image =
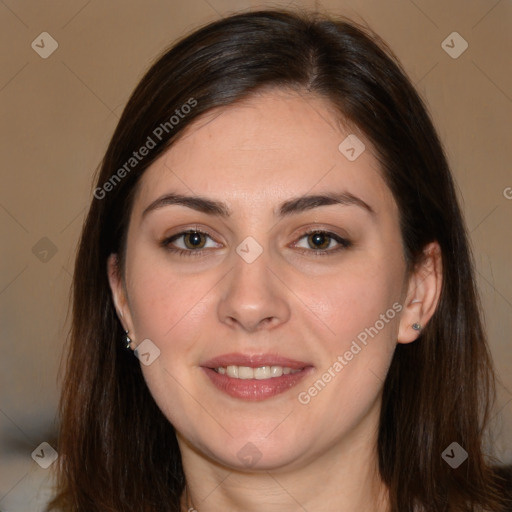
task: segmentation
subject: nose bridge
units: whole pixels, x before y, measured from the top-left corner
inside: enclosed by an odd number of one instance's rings
[[[220,321],[233,327],[237,326],[248,331],[254,331],[265,325],[275,326],[289,319],[289,308],[284,288],[271,270],[270,252],[249,237],[237,246],[236,252],[233,256],[233,268],[227,277],[218,306],[218,313]]]

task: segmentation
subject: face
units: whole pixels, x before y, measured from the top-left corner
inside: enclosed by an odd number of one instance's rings
[[[352,445],[375,431],[383,382],[402,327],[408,288],[397,207],[367,140],[357,134],[366,149],[354,160],[350,140],[339,146],[351,132],[341,126],[326,99],[282,91],[268,91],[196,121],[179,141],[144,173],[135,199],[128,231],[124,280],[115,274],[113,255],[109,261],[110,281],[120,319],[136,345],[147,339],[144,357],[152,364],[141,364],[145,380],[158,406],[176,429],[179,440],[207,458],[232,468],[274,469],[295,467],[323,454]]]

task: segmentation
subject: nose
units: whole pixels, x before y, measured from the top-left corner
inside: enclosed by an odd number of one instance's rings
[[[287,289],[280,279],[276,276],[277,272],[271,267],[267,251],[263,252],[255,261],[249,263],[235,253],[234,258],[234,267],[223,282],[223,287],[218,305],[218,316],[220,321],[232,328],[253,332],[264,329],[273,329],[289,320],[290,314],[289,302],[287,298]]]

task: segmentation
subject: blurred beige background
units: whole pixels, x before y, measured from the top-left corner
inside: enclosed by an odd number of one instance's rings
[[[68,325],[66,317],[76,244],[92,191],[92,176],[102,157],[126,100],[151,61],[171,42],[200,25],[236,11],[272,6],[304,6],[341,14],[366,23],[384,38],[396,53],[429,106],[447,152],[458,185],[471,237],[492,351],[502,383],[493,421],[497,438],[495,453],[504,462],[512,463],[512,277],[510,267],[512,251],[511,225],[512,211],[511,133],[512,103],[512,0],[324,0],[320,2],[286,2],[258,3],[247,0],[127,1],[50,0],[46,1],[0,0],[1,61],[0,82],[2,181],[0,196],[0,225],[2,244],[0,275],[1,339],[0,378],[0,512],[38,512],[49,491],[50,471],[39,466],[31,455],[42,441],[56,447],[55,415],[59,389],[57,376]],[[451,56],[442,47],[443,41],[455,31],[469,44],[463,54],[453,58],[463,47],[463,40],[455,38]]]

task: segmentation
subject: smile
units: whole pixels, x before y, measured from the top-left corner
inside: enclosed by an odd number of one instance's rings
[[[298,384],[303,378],[314,370],[313,366],[307,363],[293,360],[273,355],[256,355],[229,354],[212,359],[204,363],[201,367],[215,388],[234,398],[252,401],[261,401],[286,392]]]
[[[254,368],[247,366],[242,366],[230,365],[226,367],[219,367],[214,370],[219,374],[226,375],[231,378],[244,379],[255,379],[260,380],[280,377],[283,375],[293,374],[299,372],[303,369],[293,369],[289,367],[275,366],[265,366]]]

